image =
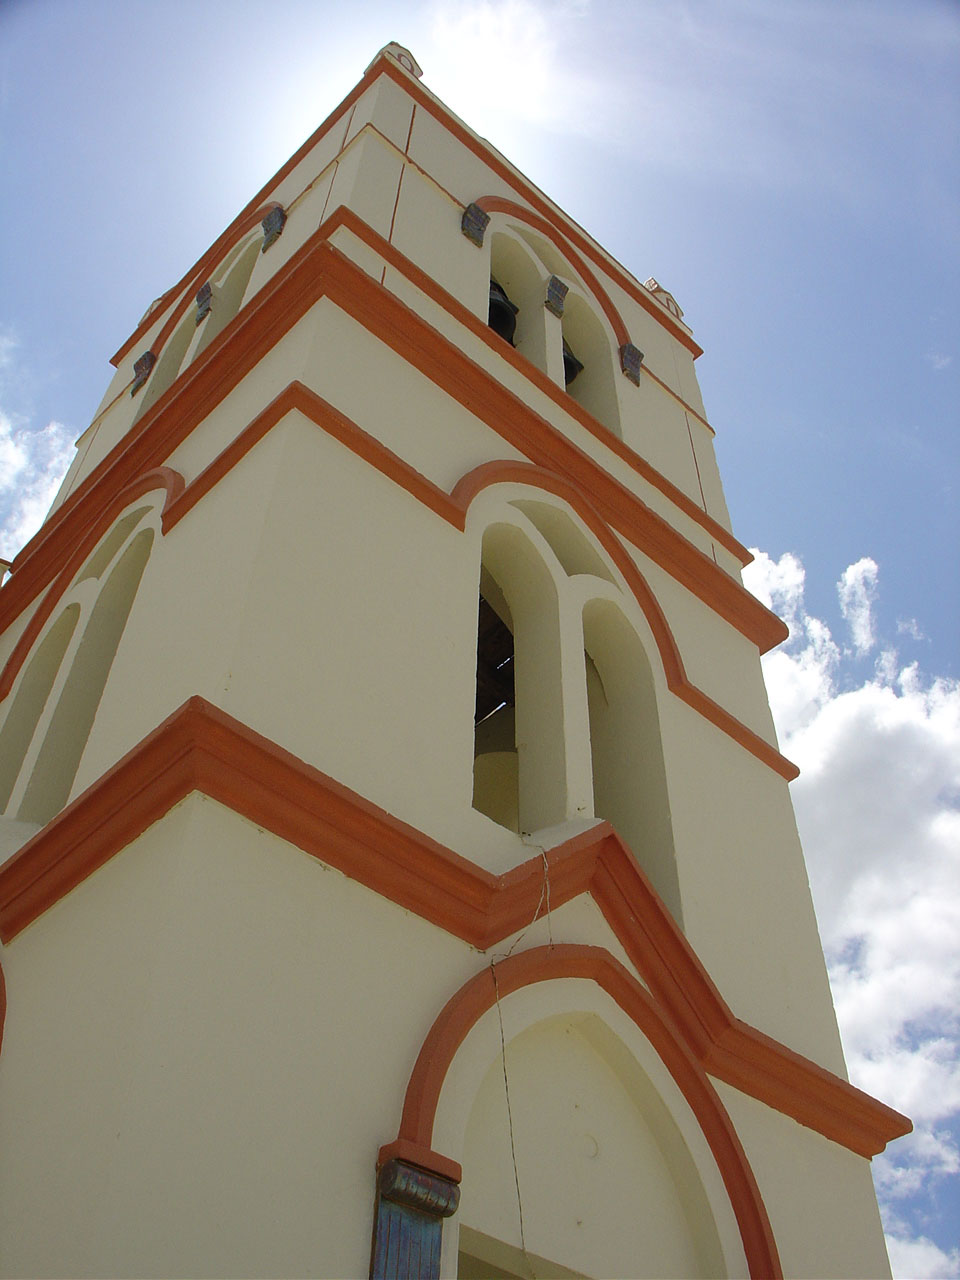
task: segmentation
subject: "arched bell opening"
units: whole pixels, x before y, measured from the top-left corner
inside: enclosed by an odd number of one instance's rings
[[[170,336],[163,348],[157,361],[140,393],[140,403],[135,416],[135,421],[144,415],[147,411],[173,383],[177,377],[195,332],[195,313],[191,308]]]
[[[31,772],[17,816],[21,821],[46,822],[66,804],[88,739],[112,664],[147,562],[154,537],[154,529],[146,529],[136,534],[111,571],[97,598],[84,629]]]
[[[80,607],[75,602],[64,609],[40,642],[21,678],[0,734],[0,813],[6,808],[27,752],[54,685],[59,670],[80,616]]]
[[[619,403],[616,390],[615,343],[594,311],[583,298],[571,290],[566,296],[562,322],[564,377],[566,390],[582,407],[616,435],[621,436]]]
[[[543,304],[543,270],[530,251],[518,240],[503,232],[494,232],[490,239],[490,284],[488,320],[491,329],[539,368],[546,371],[546,328]]]
[[[507,829],[519,832],[519,778],[516,740],[514,643],[512,618],[504,597],[488,570],[482,569],[478,615],[473,806]]]
[[[199,332],[192,352],[194,358],[211,343],[240,310],[251,276],[259,255],[263,237],[257,233],[247,245],[240,248],[226,268],[222,268],[212,288],[209,306],[209,314],[201,315],[202,303],[195,315],[195,323]]]
[[[557,589],[551,573],[526,536],[515,526],[497,523],[484,534],[478,606],[473,807],[507,829],[520,832],[535,830],[565,820],[566,777]]]
[[[655,686],[651,666],[640,637],[616,604],[607,600],[591,600],[583,609],[583,628],[595,816],[609,820],[633,853],[679,925],[683,925],[681,902]]]

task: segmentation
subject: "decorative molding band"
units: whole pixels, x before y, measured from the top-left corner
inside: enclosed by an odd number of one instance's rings
[[[474,362],[395,296],[325,241],[331,219],[315,234],[168,389],[92,472],[50,517],[14,561],[14,571],[0,598],[0,626],[28,601],[18,583],[28,561],[38,557],[51,575],[100,507],[144,470],[157,467],[320,296],[327,296],[538,465],[571,480],[608,521],[764,651],[787,638],[784,623],[587,454]],[[714,523],[694,506],[701,524]]]
[[[200,791],[329,865],[483,951],[529,924],[540,907],[545,862],[539,854],[498,877],[399,820],[199,697],[192,697],[59,814],[0,869],[0,936],[5,944],[193,791]],[[597,904],[656,1003],[703,1069],[860,1155],[872,1156],[911,1127],[907,1118],[734,1017],[637,862],[607,822],[600,824],[546,853],[553,908],[588,892]]]
[[[382,75],[393,80],[421,107],[543,217],[598,268],[611,274],[625,291],[697,357],[703,352],[684,326],[676,323],[654,300],[649,291],[589,237],[503,157],[464,126],[441,101],[403,71],[388,55],[382,53],[371,63],[361,80],[311,135],[260,190],[210,248],[179,281],[164,294],[149,314],[154,315],[192,285],[194,291],[242,236],[263,217],[275,189],[304,160],[312,149],[352,110],[358,100]],[[150,327],[148,315],[111,359],[115,367]],[[166,327],[161,341],[166,341],[166,331],[175,327],[173,319]]]
[[[572,506],[590,527],[620,571],[652,628],[669,690],[789,782],[799,775],[797,767],[688,680],[676,642],[649,586],[618,540],[576,487],[549,472],[529,464],[498,462],[485,464],[463,477],[450,496],[302,383],[294,381],[186,487],[179,473],[163,466],[128,486],[88,529],[47,592],[0,674],[0,701],[7,695],[39,634],[81,563],[125,505],[152,488],[166,488],[161,527],[165,535],[289,412],[298,411],[459,530],[464,530],[468,506],[480,491],[496,483],[521,483],[555,494]]]
[[[329,237],[340,225],[349,230],[418,288],[505,359],[645,480],[656,488],[686,515],[700,525],[716,541],[745,565],[751,562],[753,556],[734,536],[640,455],[579,405],[555,382],[521,353],[505,345],[489,326],[401,253],[347,207],[339,206],[323,223]],[[642,370],[712,434],[714,430],[699,413],[644,365]]]

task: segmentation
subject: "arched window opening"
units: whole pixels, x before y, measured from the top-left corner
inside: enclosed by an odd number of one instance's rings
[[[656,695],[651,667],[639,636],[615,604],[599,599],[585,605],[583,623],[595,816],[608,819],[631,850],[679,925],[683,923]]]
[[[92,610],[39,752],[18,813],[21,821],[46,822],[67,802],[94,720],[108,676],[148,558],[154,535],[153,529],[146,529],[135,536],[111,572]]]
[[[200,333],[193,353],[194,357],[211,343],[240,310],[250,279],[260,251],[262,236],[258,233],[251,242],[245,246],[225,272],[221,272],[219,282],[215,284],[210,313],[199,324]]]
[[[566,815],[566,767],[563,722],[561,662],[557,593],[552,575],[530,542],[515,525],[492,525],[484,535],[478,618],[474,780],[474,807],[508,829],[526,833],[563,821]]]
[[[616,371],[614,361],[614,345],[599,318],[584,299],[571,291],[566,297],[562,324],[564,351],[564,373],[567,391],[582,407],[615,434],[620,435],[620,416],[616,385]]]
[[[499,232],[491,235],[491,280],[488,322],[494,330],[541,370],[547,371],[546,338],[547,326],[544,311],[544,273],[530,252],[512,236]],[[495,294],[495,287],[506,300],[505,306]],[[514,322],[510,329],[510,316]]]
[[[63,610],[38,646],[21,679],[0,735],[0,812],[5,810],[66,652],[80,616],[79,604],[72,604]]]
[[[93,554],[76,577],[75,582],[99,577],[109,565],[129,534],[144,515],[151,509],[147,506],[142,506],[120,519],[100,543]]]
[[[512,620],[502,594],[489,574],[483,572],[479,599],[475,712],[475,749],[473,806],[509,830],[519,831],[519,777],[515,730],[515,676]]]

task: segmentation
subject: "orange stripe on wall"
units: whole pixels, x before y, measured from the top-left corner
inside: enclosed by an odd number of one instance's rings
[[[27,843],[0,870],[0,935],[5,944],[193,791],[199,791],[483,951],[530,923],[539,909],[544,870],[540,855],[497,877],[391,815],[196,696],[183,705]],[[586,892],[593,897],[658,1005],[673,1022],[696,1061],[708,1072],[859,1154],[869,1157],[911,1128],[908,1119],[734,1017],[650,883],[610,825],[604,822],[546,853],[553,908]]]
[[[288,413],[298,411],[457,529],[463,530],[469,505],[478,492],[493,484],[515,482],[553,493],[571,505],[592,530],[620,571],[652,628],[669,690],[788,781],[799,775],[797,767],[688,680],[675,639],[648,584],[616,538],[579,491],[567,481],[531,464],[504,462],[485,463],[461,479],[450,496],[302,383],[293,382],[278,396],[185,488],[180,474],[165,466],[147,474],[126,488],[86,531],[70,559],[51,585],[0,674],[0,699],[6,697],[38,636],[83,560],[122,509],[140,494],[162,486],[167,492],[162,515],[162,531],[166,534]]]
[[[622,288],[697,357],[702,351],[689,334],[651,299],[648,292],[618,263],[598,247],[577,224],[554,205],[527,179],[486,144],[477,139],[447,108],[417,81],[385,56],[375,61],[354,88],[251,200],[211,247],[184,276],[161,297],[155,310],[160,310],[212,265],[211,258],[217,250],[217,261],[244,232],[237,229],[242,225],[247,229],[253,225],[254,217],[276,188],[343,117],[381,75],[392,79],[469,150],[544,216],[571,242],[600,269],[613,275]],[[111,359],[116,366],[151,326],[147,316]]]
[[[532,460],[575,483],[605,519],[764,651],[786,638],[786,627],[779,619],[568,438],[531,409],[403,303],[325,241],[322,227],[180,376],[45,523],[14,561],[14,571],[0,593],[0,627],[10,621],[56,573],[98,510],[141,472],[158,466],[319,298],[324,294]]]
[[[171,468],[160,467],[144,474],[120,491],[109,505],[99,511],[96,519],[86,526],[83,536],[75,546],[30,620],[0,673],[0,700],[6,696],[40,632],[59,600],[70,585],[75,575],[102,535],[125,508],[138,497],[153,490],[164,489],[166,493],[164,508],[165,512],[182,491],[184,484],[182,476]]]
[[[511,955],[495,965],[496,978],[488,966],[462,986],[441,1011],[425,1039],[407,1087],[398,1139],[380,1150],[379,1164],[396,1156],[441,1172],[443,1158],[432,1150],[433,1128],[441,1091],[456,1052],[480,1018],[502,998],[535,983],[573,977],[593,981],[631,1018],[654,1048],[693,1111],[714,1156],[738,1224],[750,1274],[756,1280],[769,1280],[782,1274],[774,1236],[754,1174],[728,1114],[707,1075],[648,992],[627,969],[602,947],[559,943]]]
[[[467,509],[475,496],[484,489],[498,483],[518,483],[549,492],[563,499],[580,515],[617,566],[651,626],[670,691],[789,782],[798,776],[799,768],[693,684],[687,677],[676,641],[650,587],[626,551],[578,489],[560,477],[532,464],[502,461],[484,464],[462,477],[450,496],[301,382],[292,383],[164,510],[163,533],[170,531],[231,468],[288,413],[297,410],[459,530],[464,529]]]
[[[401,253],[347,207],[339,206],[325,223],[328,236],[342,225],[382,256],[420,290],[435,301],[533,383],[550,398],[687,515],[701,526],[744,565],[752,560],[751,554],[727,529],[712,517],[633,449],[602,424],[527,358],[493,334],[488,325]],[[646,372],[689,412],[699,415],[648,369]],[[713,433],[713,429],[701,418],[705,426]]]

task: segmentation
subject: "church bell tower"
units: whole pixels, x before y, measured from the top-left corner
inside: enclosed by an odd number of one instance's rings
[[[674,297],[653,278],[640,282],[429,91],[410,52],[390,44],[317,131],[144,317],[113,358],[115,374],[45,524],[18,555],[0,594],[0,924],[7,1006],[0,1066],[0,1268],[5,1275],[498,1277],[877,1276],[889,1273],[868,1160],[910,1122],[848,1084],[787,784],[797,770],[778,750],[759,662],[787,631],[740,583],[749,554],[732,533],[694,364],[701,351]]]

